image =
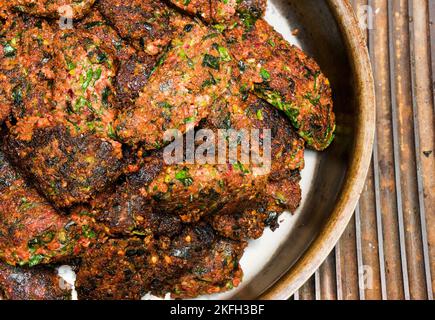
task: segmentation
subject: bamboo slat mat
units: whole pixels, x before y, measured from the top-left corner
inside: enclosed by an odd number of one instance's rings
[[[382,299],[394,300],[411,299],[433,300],[435,285],[435,203],[434,174],[435,170],[434,151],[435,63],[435,0],[353,0],[352,3],[363,24],[368,25],[367,42],[373,65],[377,99],[377,133],[371,169],[355,215],[335,249],[317,272],[294,296],[294,300],[332,299],[347,300]],[[372,25],[368,18],[372,10],[373,16]]]

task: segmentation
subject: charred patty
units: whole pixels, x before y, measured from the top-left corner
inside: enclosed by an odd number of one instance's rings
[[[90,242],[90,234],[94,235],[90,221],[85,217],[73,215],[69,217],[57,212],[48,202],[37,193],[33,186],[24,180],[20,173],[13,169],[4,154],[0,152],[0,259],[12,265],[27,265],[31,267],[37,264],[63,260],[81,252]]]

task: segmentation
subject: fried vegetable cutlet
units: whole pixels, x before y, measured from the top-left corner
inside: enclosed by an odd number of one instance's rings
[[[192,297],[199,294],[220,292],[228,290],[240,283],[242,274],[238,262],[247,243],[241,242],[235,242],[216,236],[208,224],[201,223],[193,226],[186,226],[181,233],[172,238],[166,237],[147,237],[143,239],[136,238],[122,239],[113,239],[88,251],[78,272],[76,286],[80,299],[139,299],[144,295],[149,292],[162,297],[168,292],[172,293],[173,297]]]
[[[121,174],[122,158],[122,147],[120,143],[113,140],[114,136],[113,122],[116,116],[117,108],[114,92],[113,79],[116,74],[115,60],[86,34],[82,37],[67,31],[59,31],[56,35],[53,44],[56,49],[55,69],[56,79],[53,85],[53,98],[56,103],[55,107],[49,114],[24,118],[11,128],[6,140],[8,152],[19,166],[36,181],[38,189],[59,208],[67,207],[77,203],[85,202],[98,192],[103,190]]]
[[[105,18],[111,23],[121,36],[122,38],[127,39],[139,50],[143,50],[150,55],[155,55],[161,53],[170,42],[190,21],[189,17],[184,17],[161,1],[151,0],[100,0],[97,5],[98,8]]]
[[[294,130],[279,110],[248,92],[237,87],[237,83],[233,83],[226,95],[222,96],[219,102],[215,106],[213,114],[208,118],[205,126],[213,128],[232,128],[238,130],[249,128],[254,129],[269,129],[271,133],[271,155],[270,172],[268,172],[266,182],[261,190],[261,196],[257,197],[255,205],[242,210],[235,210],[230,214],[220,212],[209,217],[214,229],[224,236],[233,239],[255,239],[261,236],[266,226],[271,225],[273,221],[269,222],[270,217],[277,217],[286,210],[294,212],[299,205],[301,198],[299,183],[300,177],[299,172],[304,166],[304,140],[298,137]]]
[[[186,228],[172,239],[167,237],[154,238],[150,236],[143,238],[112,239],[95,247],[87,252],[77,275],[77,281],[76,286],[80,299],[139,299],[148,292],[161,290],[171,279],[175,278],[186,269],[192,268],[201,252],[201,248],[208,248],[214,234],[211,229],[204,226],[186,227]]]
[[[16,120],[27,116],[44,114],[50,111],[54,107],[51,103],[51,87],[54,76],[51,66],[54,54],[51,45],[54,34],[51,28],[46,21],[20,15],[12,15],[5,22],[1,29],[0,38],[0,101],[2,102],[0,106],[0,125],[11,113]]]
[[[242,240],[257,239],[261,237],[264,231],[267,226],[274,230],[279,227],[278,218],[284,211],[295,212],[299,205],[301,200],[301,190],[299,185],[300,177],[299,171],[280,171],[280,179],[274,180],[270,176],[262,201],[254,206],[243,211],[235,211],[231,214],[221,213],[212,216],[208,219],[216,232],[224,237],[235,240]]]
[[[13,128],[7,139],[7,146],[8,154],[14,156],[14,162],[34,179],[39,190],[54,204],[59,208],[64,208],[79,203],[88,201],[90,197],[105,189],[107,185],[116,179],[121,173],[122,161],[121,163],[122,153],[120,145],[107,140],[101,139],[92,134],[72,135],[69,129],[60,125],[56,125],[45,119],[45,124],[27,122],[23,121],[17,126]],[[19,132],[21,128],[24,132]]]
[[[220,165],[213,165],[209,164],[201,165],[186,165],[168,166],[148,185],[140,189],[141,192],[156,211],[176,214],[181,218],[183,222],[197,222],[204,216],[212,214],[221,211],[229,213],[240,208],[242,208],[259,195],[261,187],[264,185],[267,178],[264,176],[255,177],[252,173],[248,166],[240,163],[232,164],[227,163]]]
[[[172,236],[178,233],[181,227],[181,220],[178,216],[159,212],[154,212],[145,201],[144,197],[129,188],[128,184],[123,184],[115,189],[101,194],[97,197],[87,206],[80,206],[72,210],[80,214],[87,214],[93,217],[99,225],[103,227],[106,234],[113,236],[140,236],[159,235]]]
[[[77,19],[81,18],[90,11],[93,4],[94,4],[95,0],[1,0],[6,3],[4,5],[14,10],[36,16],[53,18],[62,17],[69,17],[72,13],[72,18]]]
[[[203,250],[203,253],[195,266],[181,277],[173,281],[169,285],[165,290],[170,292],[172,298],[193,298],[200,295],[221,293],[232,289],[238,286],[242,280],[243,276],[243,272],[240,266],[239,261],[243,254],[247,244],[242,241],[234,241],[223,238],[217,237],[210,248]]]
[[[210,107],[214,102],[224,91],[231,74],[231,60],[222,37],[212,30],[199,24],[195,23],[178,37],[173,40],[167,53],[161,57],[154,72],[148,80],[147,84],[140,94],[134,107],[120,113],[116,123],[116,132],[120,140],[133,146],[143,142],[146,149],[157,149],[162,147],[163,143],[164,131],[171,129],[178,129],[183,133],[187,131],[187,127],[196,125],[208,115]]]
[[[62,260],[80,252],[89,245],[90,241],[89,235],[94,233],[91,226],[92,222],[85,217],[75,216],[68,217],[58,213],[45,199],[41,197],[31,185],[27,183],[19,173],[13,169],[2,152],[0,152],[0,259],[12,265],[25,265],[32,266],[42,263],[48,263]]]
[[[29,268],[13,267],[4,263],[0,262],[0,299],[9,300],[71,300],[71,288],[65,284],[57,274],[57,270],[53,267],[39,267]]]
[[[244,86],[286,114],[300,135],[307,143],[311,147],[317,150],[322,150],[329,146],[334,137],[335,125],[335,120],[330,84],[328,80],[322,72],[316,62],[303,53],[299,48],[291,45],[264,20],[241,15],[239,20],[230,28],[224,32],[230,51],[237,58],[242,75],[242,81]]]
[[[304,167],[304,152],[305,148],[303,139],[299,138],[282,113],[274,108],[267,102],[246,91],[242,84],[233,80],[230,84],[225,94],[219,98],[213,107],[213,111],[206,120],[204,127],[209,128],[215,131],[219,129],[248,130],[252,133],[253,130],[257,130],[263,135],[265,130],[270,130],[271,138],[271,171],[266,173],[275,174],[284,170],[302,170]],[[259,139],[261,144],[262,139],[260,134]]]
[[[115,58],[107,51],[86,34],[79,34],[69,31],[59,31],[56,35],[54,45],[57,50],[55,67],[56,77],[53,87],[53,96],[56,103],[56,119],[71,127],[71,131],[77,134],[90,132],[104,138],[110,138],[113,130],[113,123],[117,112],[116,108],[113,81],[117,71]]]
[[[112,299],[116,300],[120,299],[137,300],[147,292],[147,286],[151,280],[146,276],[146,272],[151,256],[149,249],[143,239],[135,238],[128,239],[112,239],[105,243],[98,244],[93,248],[87,251],[83,257],[75,285],[78,292],[79,299],[95,300],[99,299],[103,299],[107,300]]]
[[[315,61],[307,56],[298,48],[291,45],[262,18],[265,11],[266,1],[225,1],[217,0],[188,2],[173,0],[171,2],[190,13],[200,15],[207,22],[227,21],[222,27],[230,52],[237,58],[239,67],[243,74],[242,81],[247,90],[252,90],[256,94],[287,114],[300,135],[305,139],[309,146],[317,150],[325,150],[334,139],[335,123],[330,85],[328,80],[324,75]]]
[[[268,195],[264,192],[268,181],[270,172],[256,176],[254,169],[255,165],[238,162],[233,164],[227,163],[223,165],[216,164],[192,165],[187,164],[166,166],[160,174],[149,184],[139,189],[142,195],[149,199],[151,206],[155,210],[179,215],[184,222],[196,222],[204,216],[211,216],[217,213],[224,215],[240,212],[250,206],[258,205],[262,197]],[[284,170],[288,166],[296,169],[303,166],[303,143],[294,136],[288,137],[290,145],[281,144],[275,147],[272,153],[273,157],[272,166],[276,169]],[[283,124],[285,129],[285,120],[276,124],[276,133],[280,134],[279,125]],[[295,202],[299,202],[299,197],[295,197]],[[277,139],[281,135],[277,135],[272,138]],[[251,122],[251,128],[255,128]]]

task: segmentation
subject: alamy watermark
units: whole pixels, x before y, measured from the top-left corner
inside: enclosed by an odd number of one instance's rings
[[[359,284],[359,288],[365,290],[372,290],[373,288],[374,272],[372,267],[367,265],[364,265],[359,268],[358,272]]]
[[[170,144],[165,147],[163,154],[164,162],[169,165],[174,164],[197,164],[201,165],[208,164],[233,164],[242,165],[256,176],[268,174],[271,168],[271,129],[243,129],[239,130],[229,129],[220,129],[215,131],[208,129],[203,129],[196,131],[192,127],[188,127],[185,136],[181,131],[176,129],[168,130],[164,133],[164,141]]]
[[[60,29],[64,30],[67,29],[73,29],[73,22],[74,12],[71,6],[67,5],[63,5],[58,8],[59,20],[58,22],[59,24]]]
[[[357,9],[357,16],[361,30],[373,30],[374,28],[374,19],[376,12],[373,8],[372,6],[366,5],[359,5]]]

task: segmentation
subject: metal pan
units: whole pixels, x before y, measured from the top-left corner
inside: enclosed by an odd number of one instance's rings
[[[337,137],[332,146],[323,153],[308,151],[306,155],[307,166],[302,175],[303,203],[295,215],[284,214],[281,220],[281,227],[275,232],[267,231],[261,239],[251,242],[241,262],[246,276],[240,287],[228,293],[204,298],[239,299],[287,299],[301,286],[307,281],[331,251],[342,234],[352,215],[363,187],[371,158],[375,126],[375,107],[374,86],[369,57],[362,32],[348,0],[269,0],[268,10],[266,19],[290,41],[300,46],[318,61],[323,71],[329,78],[333,87],[335,110],[337,117]],[[298,29],[297,37],[291,32]]]

